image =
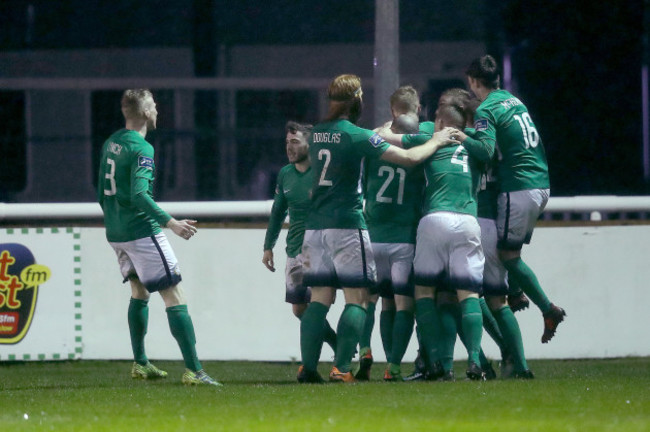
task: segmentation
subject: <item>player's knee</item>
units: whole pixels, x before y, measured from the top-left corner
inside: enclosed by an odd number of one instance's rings
[[[427,286],[417,285],[415,287],[415,299],[428,298],[434,298],[435,294],[435,288],[431,286]]]
[[[478,293],[472,291],[462,290],[458,289],[457,292],[458,297],[458,301],[461,302],[466,299],[471,298],[477,298],[479,297]]]
[[[159,291],[162,298],[165,304],[165,308],[181,305],[186,303],[182,289],[177,285],[175,285],[170,287],[163,290]]]
[[[485,299],[489,309],[494,312],[498,311],[499,310],[506,305],[506,297],[504,296],[486,296]]]
[[[365,308],[367,305],[369,299],[368,292],[367,288],[343,288],[346,304],[355,304],[360,305]]]
[[[308,304],[293,304],[292,307],[293,312],[294,316],[298,318],[299,319],[302,317],[304,313],[307,308]]]
[[[458,296],[455,292],[447,291],[439,291],[437,297],[437,305],[440,306],[453,305],[458,304],[459,298],[458,300]]]
[[[131,287],[132,292],[131,294],[132,298],[140,300],[147,300],[150,298],[150,294],[144,286],[137,277],[133,277],[129,279]]]
[[[506,262],[516,258],[520,257],[521,253],[521,249],[517,250],[499,249],[498,253],[499,257],[502,262]]]

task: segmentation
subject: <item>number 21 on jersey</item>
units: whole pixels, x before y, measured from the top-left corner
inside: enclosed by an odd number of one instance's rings
[[[405,169],[399,167],[395,168],[388,166],[380,166],[378,172],[378,177],[384,177],[386,174],[386,178],[376,195],[376,201],[383,203],[392,203],[394,198],[385,196],[385,192],[397,174],[398,188],[396,202],[399,205],[403,204],[403,200],[405,183],[406,173]]]

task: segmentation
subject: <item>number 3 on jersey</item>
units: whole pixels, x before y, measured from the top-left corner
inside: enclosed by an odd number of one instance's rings
[[[112,196],[116,194],[115,169],[116,170],[115,162],[112,158],[107,158],[106,162],[110,167],[110,171],[105,174],[105,178],[109,181],[110,189],[104,189],[104,195],[108,196]]]

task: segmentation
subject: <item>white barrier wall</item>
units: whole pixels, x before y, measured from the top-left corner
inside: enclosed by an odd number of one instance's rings
[[[556,336],[548,345],[540,342],[543,326],[540,312],[534,307],[517,314],[525,341],[526,354],[530,358],[555,358],[645,356],[650,355],[650,315],[647,310],[650,300],[650,267],[645,246],[650,242],[650,226],[537,228],[531,245],[524,249],[523,258],[534,269],[551,300],[566,309],[568,317],[560,326]],[[264,229],[202,229],[188,242],[167,231],[181,265],[184,288],[197,335],[197,349],[201,359],[229,360],[234,359],[287,361],[300,358],[299,341],[299,323],[284,300],[284,246],[281,240],[275,250],[277,272],[271,273],[261,264]],[[77,356],[86,359],[130,359],[131,354],[126,317],[130,291],[127,284],[122,284],[114,253],[106,241],[102,228],[80,228],[80,232],[81,349],[77,349]],[[147,349],[150,357],[156,359],[180,359],[180,353],[169,331],[162,300],[156,294],[151,299]],[[39,348],[20,344],[0,345],[0,360],[23,357],[26,352],[32,360],[40,354]],[[31,330],[24,340],[48,338],[34,332],[48,332],[43,320],[51,318],[51,313],[43,314],[37,308]],[[373,337],[374,355],[379,362],[384,360],[378,328],[379,314],[377,310],[377,323]],[[330,310],[329,319],[334,328],[342,309],[342,296]],[[485,335],[485,349],[488,357],[499,358],[497,346]],[[42,289],[78,290],[80,287],[54,286],[55,266],[52,278]],[[405,360],[410,361],[416,356],[416,344],[412,341]],[[325,345],[321,359],[329,361],[334,353]],[[50,241],[46,248],[69,247],[63,242]],[[8,243],[6,230],[0,230],[0,243]],[[456,351],[456,358],[466,357],[459,342]],[[57,302],[51,291],[48,302]],[[52,327],[53,336],[61,329]],[[59,296],[65,300],[69,294]]]

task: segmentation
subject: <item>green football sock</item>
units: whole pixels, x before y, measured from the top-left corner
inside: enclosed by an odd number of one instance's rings
[[[323,341],[328,344],[332,348],[333,352],[336,352],[336,346],[337,340],[336,333],[327,320],[325,320],[325,326],[323,338]]]
[[[392,345],[390,355],[390,362],[394,365],[399,366],[407,349],[413,332],[414,320],[414,313],[407,310],[400,310],[395,313],[394,320],[392,338]]]
[[[519,257],[503,262],[504,267],[508,270],[510,276],[523,291],[540,309],[544,313],[548,312],[551,308],[551,304],[543,290],[533,270]]]
[[[510,307],[506,305],[494,313],[494,316],[502,330],[503,335],[510,352],[512,354],[515,364],[515,372],[522,372],[529,369],[525,358],[522,338],[520,328],[517,320]]]
[[[362,333],[359,342],[360,352],[370,348],[371,344],[371,337],[375,322],[375,317],[376,303],[372,302],[368,302],[367,312]]]
[[[196,372],[202,369],[201,363],[198,359],[195,347],[196,342],[193,324],[186,305],[179,305],[166,308],[170,330],[180,347],[186,368]]]
[[[138,364],[146,365],[148,361],[145,351],[144,339],[147,332],[149,311],[148,306],[148,301],[144,300],[131,298],[130,301],[128,311],[128,322],[130,333],[131,342],[134,359]]]
[[[483,317],[483,326],[486,331],[498,346],[503,357],[507,350],[506,344],[498,323],[486,303],[485,298],[480,298],[479,300],[482,313]]]
[[[337,328],[337,350],[335,358],[335,365],[341,372],[345,373],[351,371],[351,362],[363,331],[367,313],[363,307],[357,304],[346,304],[339,320]]]
[[[485,371],[488,366],[490,366],[490,363],[486,356],[482,348],[479,351],[478,357],[479,359],[479,366]]]
[[[426,351],[423,346],[420,328],[416,324],[415,329],[415,331],[418,344],[418,356],[421,360],[423,365],[428,365],[429,363],[428,357]],[[416,365],[418,361],[416,357]]]
[[[481,350],[481,341],[483,329],[482,318],[482,314],[478,298],[474,297],[470,297],[460,302],[462,317],[462,328],[465,338],[465,342],[468,353],[468,362],[474,362],[478,365],[480,365],[479,351]]]
[[[389,310],[383,310],[380,314],[380,333],[384,351],[386,356],[387,362],[391,363],[392,359],[391,355],[393,343],[393,331],[396,314],[394,308]]]
[[[311,302],[302,316],[300,330],[300,337],[302,364],[307,371],[316,371],[322,347],[323,339],[323,334],[325,330],[326,316],[330,307],[318,302]]]
[[[435,370],[435,363],[440,360],[439,356],[438,343],[442,331],[440,319],[438,311],[436,307],[434,299],[430,298],[422,298],[416,301],[416,321],[420,332],[421,342],[421,346],[426,354],[426,358],[428,361],[427,365],[431,370]]]
[[[453,370],[453,357],[456,338],[457,334],[460,329],[459,320],[460,322],[460,308],[457,303],[451,304],[447,303],[439,305],[440,318],[442,326],[442,333],[439,346],[440,348],[440,360],[445,371]]]

